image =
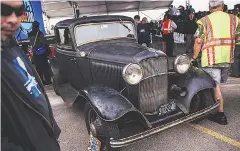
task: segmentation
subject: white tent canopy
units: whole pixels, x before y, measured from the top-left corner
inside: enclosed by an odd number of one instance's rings
[[[174,1],[170,0],[164,0],[154,1],[150,0],[146,1],[50,1],[46,1],[46,0],[42,2],[43,10],[44,14],[48,17],[50,18],[61,17],[74,17],[75,12],[74,10],[78,9],[79,11],[80,16],[87,15],[108,14],[122,12],[141,11],[148,10],[165,8],[169,7],[172,3]]]

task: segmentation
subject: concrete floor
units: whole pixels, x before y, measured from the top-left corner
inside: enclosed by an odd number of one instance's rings
[[[190,124],[181,125],[165,131],[156,135],[151,138],[146,139],[121,149],[121,151],[240,151],[240,129],[239,131],[240,123],[240,95],[239,91],[240,87],[240,79],[230,78],[227,84],[223,85],[223,93],[225,100],[225,111],[229,121],[229,125],[225,126],[219,125],[210,121],[206,120],[202,121],[199,125],[195,126]],[[83,104],[78,104],[72,107],[67,107],[61,98],[55,94],[51,87],[47,87],[47,93],[50,99],[52,106],[55,118],[60,127],[62,131],[60,138],[60,145],[63,151],[85,151],[87,147],[88,135],[86,130],[83,112]],[[203,130],[207,127],[207,132]],[[200,128],[196,127],[200,125]],[[213,130],[209,132],[209,130]]]

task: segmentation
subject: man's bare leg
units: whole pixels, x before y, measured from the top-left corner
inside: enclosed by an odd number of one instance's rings
[[[220,104],[217,115],[216,114],[212,120],[213,120],[213,121],[218,123],[222,125],[226,125],[228,124],[227,119],[227,118],[224,113],[224,102],[221,91],[220,86],[218,86],[214,89],[215,99],[218,101],[220,101]]]
[[[218,101],[220,101],[219,112],[224,112],[224,108],[223,105],[224,107],[224,102],[221,91],[220,86],[218,86],[214,89],[215,99]]]

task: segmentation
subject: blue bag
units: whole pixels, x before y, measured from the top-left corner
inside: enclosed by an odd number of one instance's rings
[[[46,52],[46,48],[44,47],[39,47],[41,48],[33,49],[33,52],[37,55],[41,55],[45,53]]]
[[[39,55],[45,54],[44,53],[48,50],[44,47],[42,47],[34,49],[35,44],[39,33],[39,31],[38,31],[35,38],[33,46],[32,46],[34,54]]]

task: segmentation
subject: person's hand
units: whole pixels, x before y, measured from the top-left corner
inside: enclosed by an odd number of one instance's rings
[[[198,65],[197,60],[198,59],[193,57],[190,59],[190,63],[192,67],[193,66],[197,67]]]
[[[191,57],[190,62],[196,61],[197,59],[198,58]]]

